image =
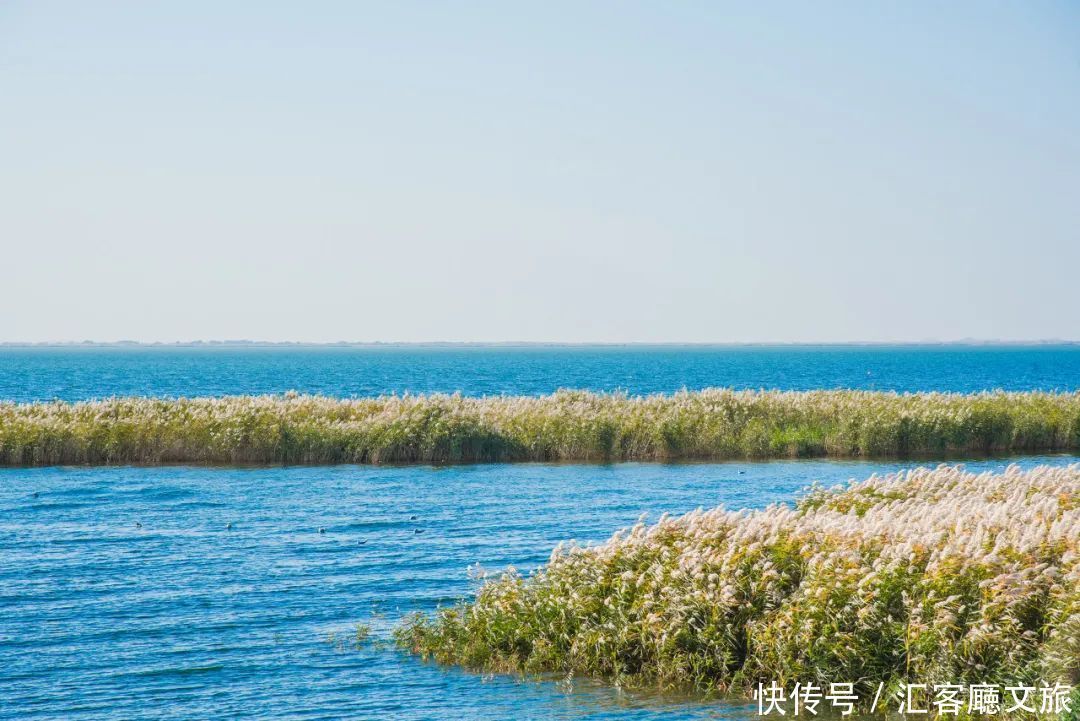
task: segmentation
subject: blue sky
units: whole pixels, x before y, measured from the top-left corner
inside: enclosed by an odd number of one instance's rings
[[[1073,2],[835,3],[604,2],[484,3],[51,2],[0,3],[0,258],[0,341],[237,338],[309,341],[785,341],[1080,338],[1080,6]]]

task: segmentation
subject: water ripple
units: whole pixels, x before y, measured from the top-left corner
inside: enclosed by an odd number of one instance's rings
[[[559,540],[600,541],[646,512],[654,518],[703,506],[755,507],[787,498],[814,479],[830,484],[896,468],[895,464],[818,461],[728,464],[580,466],[560,465],[370,468],[361,467],[234,469],[183,468],[0,469],[0,717],[26,719],[319,718],[482,719],[642,719],[746,717],[746,706],[628,693],[578,680],[572,691],[551,681],[481,676],[417,661],[385,643],[401,614],[449,604],[476,589],[465,570],[473,563],[493,572],[511,564],[525,570],[542,563]],[[376,642],[357,649],[352,643],[357,623],[370,624]],[[972,467],[1000,469],[1004,460],[969,462]],[[1074,459],[1058,456],[1022,461],[1064,463]]]

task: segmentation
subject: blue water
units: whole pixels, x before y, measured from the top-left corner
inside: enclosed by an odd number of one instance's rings
[[[461,392],[467,395],[548,393],[558,389],[625,390],[635,394],[721,386],[743,388],[816,389],[846,388],[906,391],[1080,390],[1080,345],[1070,346],[853,346],[639,347],[428,347],[410,346],[314,348],[163,347],[159,348],[0,348],[0,400],[77,400],[111,395],[176,396],[270,393],[294,390],[346,397],[394,393]]]
[[[786,461],[782,462],[685,465],[628,464],[609,466],[531,465],[213,469],[180,467],[3,469],[0,481],[0,717],[15,719],[508,719],[630,719],[743,718],[751,713],[747,706],[628,693],[577,680],[572,688],[551,681],[488,677],[424,663],[377,643],[355,650],[348,642],[358,621],[372,625],[376,639],[385,639],[402,612],[433,609],[471,592],[467,566],[532,568],[562,539],[600,540],[646,513],[685,512],[699,506],[757,507],[788,498],[814,478],[829,484],[901,467],[891,463]],[[1076,460],[1055,456],[1023,459],[1022,466]],[[971,468],[1002,468],[1003,460],[969,462]]]
[[[562,465],[209,469],[183,467],[0,469],[0,719],[326,718],[397,719],[615,719],[746,718],[752,711],[744,705],[618,691],[603,684],[484,676],[422,663],[385,643],[400,615],[466,597],[474,588],[467,566],[533,568],[563,539],[601,540],[645,513],[684,512],[700,506],[758,507],[790,497],[813,479],[831,483],[901,467],[891,463],[787,461],[757,464],[568,466]],[[71,400],[118,395],[183,396],[304,391],[340,396],[439,391],[469,394],[542,394],[564,387],[651,393],[716,386],[798,389],[855,388],[900,390],[1080,389],[1080,347],[831,347],[424,348],[0,348],[0,401]],[[357,622],[372,626],[375,641],[357,649],[350,643]],[[1022,465],[1076,460],[1057,456],[1022,459]],[[998,468],[1003,460],[969,462],[974,468]]]

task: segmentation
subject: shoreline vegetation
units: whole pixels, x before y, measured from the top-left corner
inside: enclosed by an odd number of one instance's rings
[[[612,462],[835,457],[912,457],[1070,451],[1080,449],[1080,393],[1012,392],[902,394],[867,391],[742,391],[711,389],[667,395],[629,396],[624,394],[562,391],[546,396],[468,397],[444,394],[347,399],[295,394],[184,399],[118,398],[81,402],[0,403],[0,465],[221,464],[454,463],[536,461]]]
[[[512,569],[483,583],[475,598],[428,615],[412,614],[394,633],[400,647],[425,658],[487,672],[582,675],[629,686],[743,695],[762,684],[854,682],[860,698],[868,704],[881,682],[892,693],[902,683],[953,684],[1080,684],[1080,465],[977,474],[945,465],[871,478],[833,489],[813,487],[792,506],[778,504],[756,511],[699,510],[678,518],[663,517],[654,525],[639,523],[598,546],[559,545],[547,564],[525,577]]]

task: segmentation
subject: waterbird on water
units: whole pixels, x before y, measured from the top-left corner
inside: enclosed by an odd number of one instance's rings
[[[410,520],[414,521],[418,519],[418,516],[414,515],[412,515],[411,517],[410,515]]]
[[[414,533],[417,534],[423,533],[424,529],[422,529],[416,528],[418,529],[414,529]]]
[[[327,533],[325,527],[319,527],[318,529],[318,533],[323,534]]]
[[[358,541],[358,545],[363,545],[367,543],[367,539],[362,539]]]
[[[136,522],[135,525],[138,528],[142,528],[142,526],[141,522]]]
[[[233,526],[232,522],[228,522],[226,528],[228,530],[232,530]]]

